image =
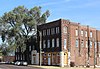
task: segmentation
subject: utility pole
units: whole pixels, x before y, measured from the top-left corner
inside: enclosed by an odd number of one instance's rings
[[[40,49],[40,55],[39,53],[40,58],[40,62],[39,64],[41,67],[42,58],[41,51],[41,47],[42,39],[42,35],[41,31],[39,31],[40,41],[40,47],[39,45]]]

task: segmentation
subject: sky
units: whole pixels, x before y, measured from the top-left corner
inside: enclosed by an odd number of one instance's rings
[[[100,23],[99,25],[100,21],[100,0],[0,0],[0,16],[1,16],[6,12],[8,12],[12,10],[16,7],[21,5],[21,6],[25,5],[24,6],[29,9],[35,6],[41,6],[42,8],[42,12],[47,11],[45,10],[49,10],[50,11],[50,15],[48,19],[47,20],[48,22],[62,18],[63,19],[67,19],[73,22],[77,22],[83,25],[88,25],[97,29],[100,30]]]

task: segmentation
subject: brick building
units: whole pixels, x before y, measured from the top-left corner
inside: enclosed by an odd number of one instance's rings
[[[45,65],[59,65],[63,67],[64,66],[69,65],[74,62],[75,66],[80,66],[78,65],[84,66],[88,65],[88,64],[92,66],[94,65],[94,61],[96,65],[100,65],[100,38],[99,34],[100,36],[100,31],[99,31],[94,28],[87,26],[80,25],[80,23],[69,22],[71,21],[67,20],[61,19],[58,20],[44,24],[40,25],[37,26],[38,30],[42,32],[42,42],[41,42],[43,54],[42,52],[42,64]],[[39,44],[40,39],[39,34],[38,32],[38,44],[39,47],[40,45],[39,46],[40,42]]]

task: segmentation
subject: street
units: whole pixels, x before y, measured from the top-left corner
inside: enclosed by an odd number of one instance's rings
[[[22,66],[10,65],[4,64],[0,64],[0,69],[42,69],[44,68],[40,68],[28,66]]]
[[[35,65],[23,66],[19,66],[6,64],[0,64],[0,69],[100,69],[100,68],[96,68],[90,67],[91,68],[78,67],[64,67],[52,66],[41,66]]]

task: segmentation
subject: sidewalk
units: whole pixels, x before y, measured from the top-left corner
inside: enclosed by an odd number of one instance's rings
[[[64,67],[52,66],[45,66],[33,65],[29,65],[29,66],[38,68],[49,69],[100,69],[100,68],[95,68],[91,67],[91,68],[79,67]]]

